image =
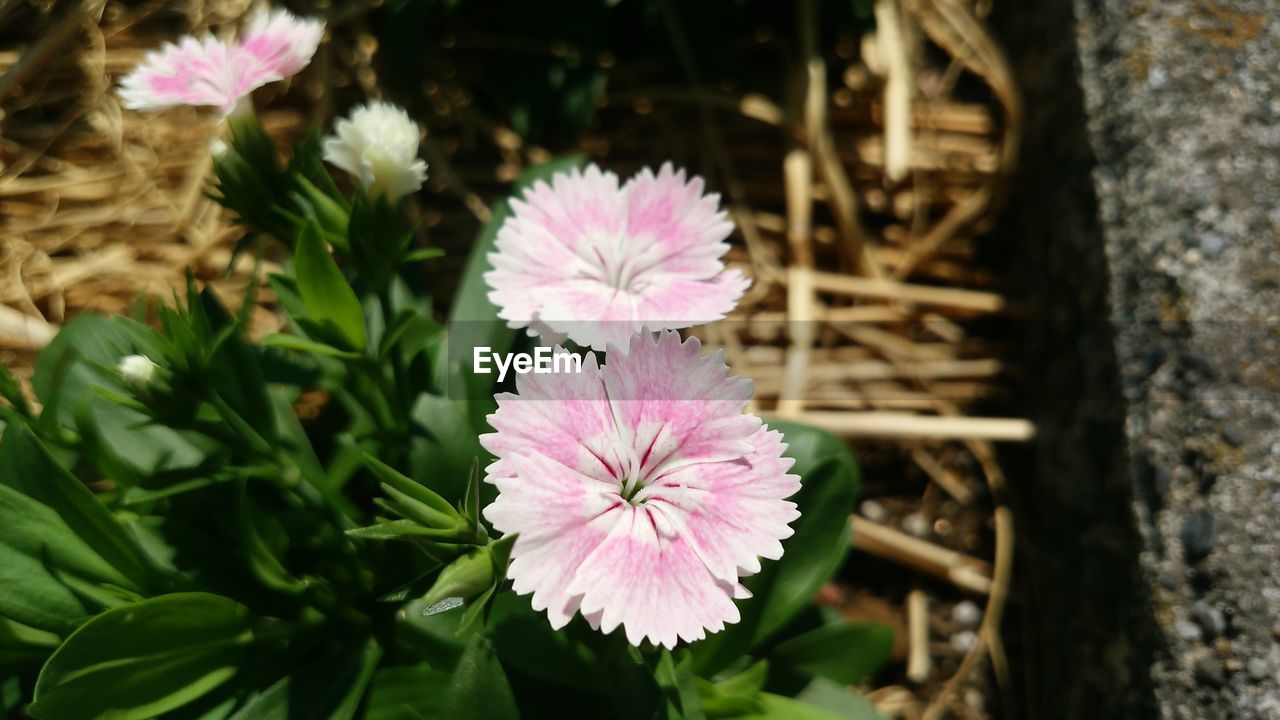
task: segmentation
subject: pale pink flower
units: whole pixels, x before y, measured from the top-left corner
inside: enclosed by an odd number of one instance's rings
[[[137,110],[157,110],[177,105],[214,106],[220,108],[224,116],[229,115],[254,89],[297,73],[309,63],[323,35],[324,22],[313,19],[301,19],[280,8],[273,12],[260,12],[251,19],[238,40],[229,45],[209,35],[201,39],[189,36],[147,54],[141,63],[122,80],[119,93],[125,107]]]
[[[680,329],[720,319],[734,307],[750,282],[738,270],[726,270],[722,259],[732,227],[714,194],[704,195],[702,178],[690,178],[665,163],[656,176],[647,168],[620,187],[618,176],[594,166],[555,175],[550,185],[541,181],[510,202],[513,213],[498,233],[495,252],[488,255],[494,269],[484,276],[491,290],[489,296],[511,328],[528,328],[531,334],[567,336],[582,346],[604,349],[609,342],[625,348],[629,336],[642,330]]]
[[[621,625],[632,645],[645,640],[671,648],[679,641],[695,641],[740,619],[734,598],[748,596],[738,579],[760,571],[760,558],[778,559],[799,512],[787,498],[800,488],[780,435],[743,410],[753,391],[751,380],[729,376],[721,351],[702,358],[698,341],[667,331],[656,340],[650,334],[633,335],[628,354],[610,352],[607,365],[599,368],[589,352],[581,373],[525,374],[517,377],[518,394],[499,394],[497,412],[488,419],[496,432],[481,436],[481,443],[497,458],[487,469],[487,478],[500,492],[483,514],[500,533],[517,533],[508,574],[518,594],[532,594],[532,607],[547,614],[553,627],[561,628],[578,612],[593,626],[608,634]]]

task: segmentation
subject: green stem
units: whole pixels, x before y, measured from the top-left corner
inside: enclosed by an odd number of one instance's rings
[[[408,424],[408,414],[403,394],[407,388],[406,374],[401,355],[393,346],[389,351],[393,374],[393,383],[391,389],[393,396],[389,398],[392,407],[396,414],[396,419],[402,430],[407,430]],[[388,284],[378,293],[383,319],[384,330],[389,327],[395,318]]]

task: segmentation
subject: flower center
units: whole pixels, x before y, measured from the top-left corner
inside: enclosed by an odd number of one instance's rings
[[[637,495],[647,484],[641,478],[639,473],[633,470],[626,475],[621,481],[619,492],[623,500],[634,506],[644,504],[644,498],[638,501],[635,499]]]
[[[633,259],[620,249],[622,241],[616,240],[609,245],[602,247],[598,245],[592,248],[598,263],[598,275],[596,279],[617,290],[629,291],[636,274],[633,266]]]

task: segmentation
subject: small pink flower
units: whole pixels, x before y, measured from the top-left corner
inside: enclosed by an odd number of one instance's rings
[[[800,488],[780,433],[768,430],[756,416],[742,413],[753,391],[751,380],[729,376],[722,351],[702,358],[697,338],[681,342],[677,332],[664,332],[656,341],[648,334],[633,336],[628,355],[612,352],[607,366],[597,367],[594,355],[588,353],[581,373],[518,375],[518,395],[503,393],[489,421],[497,432],[481,436],[482,445],[497,457],[487,469],[487,478],[500,492],[483,514],[500,533],[518,533],[508,573],[518,594],[532,594],[533,608],[546,611],[553,627],[561,628],[578,612],[594,627],[608,634],[622,624],[629,642],[638,645],[643,639],[671,648],[680,640],[695,641],[740,619],[733,599],[748,596],[738,579],[760,571],[760,558],[778,559],[799,511],[786,499]]]
[[[719,319],[734,307],[750,282],[738,270],[726,271],[722,260],[732,225],[718,206],[718,194],[704,195],[702,178],[688,179],[667,162],[656,176],[647,168],[620,187],[618,176],[593,166],[553,176],[551,186],[541,181],[525,191],[523,201],[512,199],[513,216],[505,222],[489,257],[494,269],[484,276],[491,290],[489,296],[511,328],[529,328],[530,334],[567,336],[579,344],[603,350],[609,342],[625,348],[629,336],[641,330],[679,329]]]
[[[217,106],[226,117],[255,89],[298,72],[309,63],[323,35],[324,22],[312,19],[300,19],[282,9],[270,13],[260,12],[251,19],[238,41],[228,45],[210,35],[200,39],[187,35],[176,44],[167,42],[161,49],[148,53],[142,62],[121,82],[120,95],[126,107],[135,110],[156,110],[178,105]]]

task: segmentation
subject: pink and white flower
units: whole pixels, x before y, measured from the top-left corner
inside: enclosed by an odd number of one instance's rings
[[[782,455],[787,446],[755,416],[743,412],[754,388],[750,380],[729,376],[721,351],[702,358],[699,341],[670,333],[633,335],[627,355],[611,351],[607,366],[599,366],[589,352],[581,373],[527,374],[517,377],[518,394],[498,395],[498,410],[488,419],[496,432],[481,436],[482,445],[497,457],[487,469],[487,478],[500,492],[483,514],[502,534],[517,533],[508,574],[518,594],[532,594],[532,605],[560,629],[578,612],[594,627],[608,634],[621,625],[632,645],[645,640],[671,648],[679,641],[694,641],[741,619],[733,599],[748,596],[738,579],[760,571],[760,558],[778,559],[799,511],[787,498],[799,489],[799,477],[787,473],[794,461]]]
[[[226,117],[255,89],[297,73],[309,63],[323,35],[324,22],[313,19],[301,19],[280,8],[273,12],[260,12],[251,19],[238,40],[230,44],[208,35],[201,39],[189,36],[147,54],[143,60],[121,83],[119,93],[125,107],[136,110],[156,110],[178,105],[217,106]]]
[[[722,259],[733,226],[719,207],[717,194],[704,195],[702,178],[690,178],[667,163],[656,174],[646,169],[619,187],[619,177],[594,166],[555,175],[550,184],[539,182],[510,204],[514,214],[503,225],[489,259],[494,269],[484,276],[491,290],[489,296],[511,328],[528,328],[530,334],[567,336],[579,344],[600,350],[612,343],[625,348],[629,336],[643,330],[679,329],[720,319],[734,307],[750,282],[738,270],[726,270]]]

